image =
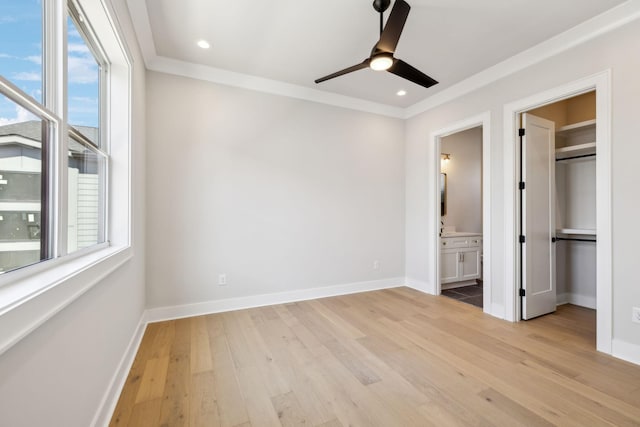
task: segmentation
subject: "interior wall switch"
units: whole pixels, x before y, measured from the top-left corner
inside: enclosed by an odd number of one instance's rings
[[[638,307],[633,307],[632,310],[632,321],[635,323],[640,323],[640,308]]]
[[[223,286],[227,285],[227,279],[226,274],[219,274],[218,279],[218,285]]]
[[[380,267],[380,262],[377,260],[376,259],[373,263],[373,268],[374,270],[378,270]]]

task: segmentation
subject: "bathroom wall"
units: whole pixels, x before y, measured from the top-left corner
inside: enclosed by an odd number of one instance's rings
[[[444,222],[446,227],[455,226],[456,231],[475,232],[482,233],[482,127],[477,127],[445,137],[441,141],[441,153],[446,153],[450,155],[450,161],[441,161],[441,172],[447,173],[447,207]]]

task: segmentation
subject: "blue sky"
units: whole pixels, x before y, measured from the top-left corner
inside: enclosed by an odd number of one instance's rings
[[[29,95],[42,102],[42,0],[0,0],[0,75],[9,80]],[[69,18],[68,25],[68,95],[69,123],[84,126],[98,126],[98,95],[99,91],[98,78],[99,69],[91,53]],[[0,125],[30,119],[29,115],[4,96],[0,96]]]

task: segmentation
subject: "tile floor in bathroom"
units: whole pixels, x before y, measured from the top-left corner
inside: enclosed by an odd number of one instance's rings
[[[481,282],[475,285],[472,285],[456,288],[444,290],[442,291],[442,295],[448,297],[482,308],[483,306],[483,286]]]

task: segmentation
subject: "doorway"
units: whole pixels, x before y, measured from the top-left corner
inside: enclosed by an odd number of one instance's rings
[[[492,314],[491,293],[490,196],[490,164],[489,160],[490,146],[490,113],[484,114],[464,120],[433,133],[430,137],[434,143],[434,169],[433,180],[435,184],[434,211],[435,224],[433,245],[434,261],[434,295],[448,294],[462,301],[482,307],[483,311]]]
[[[527,320],[554,312],[557,306],[571,304],[592,310],[596,310],[596,267],[597,263],[596,204],[596,91],[590,91],[531,110],[520,115],[519,147],[520,183],[519,188],[520,238],[520,319]]]
[[[595,282],[596,334],[596,346],[599,351],[611,353],[612,340],[611,237],[611,222],[610,117],[609,103],[610,95],[610,71],[605,72],[505,105],[505,138],[504,142],[505,164],[505,238],[507,244],[505,259],[505,318],[512,321],[520,321],[522,312],[524,318],[532,318],[554,308],[557,303],[555,290],[541,299],[540,307],[529,307],[526,298],[538,293],[543,294],[551,289],[550,279],[557,277],[552,269],[558,237],[598,241],[595,250]],[[527,118],[522,115],[537,109],[539,116],[542,108],[588,93],[595,93],[595,136],[589,149],[597,153],[597,163],[587,167],[595,170],[595,189],[592,225],[581,229],[562,226],[563,219],[549,214],[544,225],[527,223],[527,197],[521,197],[522,185],[527,192],[526,169],[535,167],[525,161],[520,165],[520,155],[521,133],[521,122],[526,127],[527,120],[539,129],[531,132],[537,132],[544,138],[555,137],[555,129],[544,129],[550,125],[535,118],[535,113]],[[531,264],[527,267],[527,259],[536,244],[530,240],[538,238],[538,262],[542,253],[542,267],[537,278],[531,276],[531,270],[537,271]],[[540,163],[555,164],[556,149],[555,145],[552,152],[542,155],[543,149],[535,155]],[[550,198],[549,193],[541,192],[540,200],[556,208],[556,197]],[[555,182],[555,165],[545,173],[548,183]],[[521,290],[523,282],[526,288],[529,279],[529,289]],[[541,236],[534,236],[537,226]],[[541,280],[549,272],[549,280]],[[592,245],[597,242],[592,241],[583,243]],[[521,223],[520,212],[525,213]],[[573,153],[577,156],[590,153]],[[527,241],[534,244],[527,247]],[[560,229],[556,228],[556,220]],[[533,284],[539,279],[538,285]]]
[[[441,154],[440,169],[440,205],[441,225],[439,234],[440,240],[440,279],[441,295],[481,308],[483,307],[483,283],[482,279],[483,249],[482,208],[482,125],[443,137],[440,141]]]

